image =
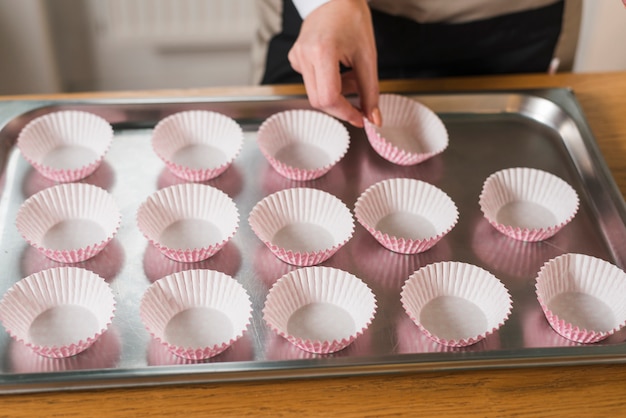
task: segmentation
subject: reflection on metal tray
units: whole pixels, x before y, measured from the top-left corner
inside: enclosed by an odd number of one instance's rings
[[[278,111],[309,106],[303,97],[84,100],[46,102],[24,101],[0,102],[0,164],[2,179],[0,207],[1,293],[28,274],[58,265],[26,245],[14,226],[16,211],[25,198],[52,184],[32,170],[14,145],[20,129],[36,116],[60,109],[81,109],[101,115],[114,125],[116,136],[103,165],[85,181],[110,190],[121,209],[122,222],[118,235],[100,255],[79,265],[97,272],[111,284],[117,299],[117,312],[111,327],[92,348],[73,358],[54,360],[40,357],[10,339],[4,330],[0,331],[0,393],[199,382],[404,372],[412,371],[612,362],[626,361],[625,330],[596,345],[578,345],[559,336],[547,324],[534,293],[534,279],[543,262],[569,251],[603,258],[623,268],[626,261],[626,213],[623,200],[599,152],[573,93],[563,88],[536,91],[486,92],[479,93],[410,95],[439,113],[450,134],[450,146],[445,152],[417,166],[399,167],[381,159],[370,147],[362,130],[351,129],[351,146],[345,158],[324,177],[304,184],[333,193],[352,208],[359,194],[372,183],[392,177],[412,177],[432,183],[450,195],[460,208],[458,226],[432,249],[419,255],[404,255],[387,252],[359,225],[351,241],[323,265],[341,268],[363,279],[375,293],[380,306],[371,327],[349,347],[332,355],[314,355],[301,351],[270,331],[260,314],[269,288],[276,279],[295,268],[280,261],[256,238],[246,220],[253,205],[269,193],[303,184],[287,180],[272,170],[255,145],[256,129],[263,120]],[[150,146],[151,128],[162,118],[176,111],[207,108],[236,118],[246,131],[244,148],[232,167],[209,183],[233,197],[241,214],[240,228],[232,241],[214,257],[192,265],[172,262],[150,246],[136,227],[135,216],[139,204],[156,189],[181,182],[166,170]],[[150,283],[171,273],[191,268],[215,269],[233,276],[252,294],[253,319],[246,335],[222,354],[204,363],[194,363],[177,358],[152,340],[139,319],[139,300]],[[499,331],[472,347],[452,349],[438,345],[422,335],[400,307],[400,288],[412,272],[428,263],[451,260],[473,263],[490,271],[506,284],[513,298],[513,314]],[[576,218],[553,238],[539,243],[519,243],[500,234],[483,219],[477,201],[484,179],[492,172],[517,165],[538,168],[558,175],[576,188],[582,203]]]

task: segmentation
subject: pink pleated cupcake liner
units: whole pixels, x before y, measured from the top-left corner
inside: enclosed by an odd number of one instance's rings
[[[97,115],[82,111],[69,110],[52,112],[34,119],[23,128],[17,139],[17,145],[25,159],[41,174],[46,178],[59,182],[72,182],[85,178],[91,174],[98,168],[109,149],[113,139],[113,130],[111,125],[105,120]]]
[[[458,262],[440,262],[423,267],[412,274],[406,282],[401,291],[401,303],[406,313],[425,334],[435,341],[445,346],[462,347],[477,343],[500,328],[510,316],[512,305],[511,296],[503,283],[486,270],[470,264]]]
[[[8,361],[9,367],[13,373],[49,373],[112,368],[116,366],[119,360],[121,353],[121,338],[111,325],[92,345],[83,351],[73,356],[57,358],[43,356],[38,354],[21,342],[13,341],[8,348]]]
[[[269,195],[257,203],[250,213],[248,221],[251,227],[257,236],[270,250],[277,257],[287,263],[299,266],[309,266],[321,263],[333,255],[351,239],[354,229],[354,222],[351,212],[345,204],[333,195],[316,189],[306,188],[291,188]]]
[[[140,313],[143,324],[155,339],[168,347],[173,354],[186,359],[197,360],[213,357],[221,353],[242,337],[251,321],[252,305],[250,298],[243,286],[230,276],[216,271],[197,269],[184,271],[167,276],[153,283],[145,292],[140,302]]]
[[[48,357],[61,358],[75,355],[89,348],[111,324],[115,310],[115,300],[112,290],[104,280],[94,273],[84,269],[73,267],[60,267],[43,271],[26,277],[18,282],[7,291],[0,302],[0,320],[7,331],[15,340],[24,344],[40,355]]]
[[[260,150],[273,168],[284,177],[294,180],[301,181],[313,180],[324,175],[342,159],[348,150],[350,140],[348,131],[339,121],[324,113],[312,110],[297,109],[285,111],[274,114],[263,122],[259,128],[257,139]]]
[[[523,327],[523,339],[524,347],[536,348],[579,346],[578,342],[568,339],[556,332],[554,330],[548,322],[541,306],[538,305],[527,308],[521,312],[521,323]]]
[[[578,211],[579,201],[577,194],[571,186],[560,178],[550,173],[537,169],[522,167],[516,167],[495,172],[487,178],[483,185],[479,200],[480,207],[486,219],[500,232],[514,239],[533,242],[547,239],[553,236],[572,220]]]
[[[441,344],[437,342],[427,335],[418,327],[416,327],[414,321],[406,315],[403,315],[397,319],[395,326],[396,332],[397,345],[396,349],[398,354],[429,353],[445,353],[482,352],[498,350],[502,348],[501,340],[497,334],[497,331],[490,335],[473,344],[464,346],[449,346]]]
[[[602,340],[618,331],[626,325],[626,306],[623,301],[626,290],[626,273],[615,265],[595,257],[581,254],[568,253],[557,257],[545,263],[539,272],[536,281],[536,290],[537,298],[551,327],[562,336],[570,340],[582,343],[594,343]]]
[[[147,363],[151,366],[160,366],[183,365],[193,364],[216,363],[250,361],[254,361],[254,348],[249,334],[244,333],[244,335],[225,350],[214,356],[200,359],[190,359],[179,356],[175,354],[164,344],[153,338],[148,344]]]
[[[201,110],[191,110],[176,113],[164,118],[155,126],[152,136],[152,145],[155,152],[173,174],[188,181],[199,182],[210,180],[222,174],[233,162],[240,153],[243,143],[243,130],[235,120],[225,115],[216,112]]]
[[[31,245],[47,257],[56,261],[66,263],[75,263],[89,259],[101,252],[116,235],[120,225],[121,215],[113,197],[106,191],[96,186],[78,183],[67,183],[48,188],[28,198],[20,207],[16,216],[16,226],[23,238]]]
[[[181,262],[196,262],[204,260],[216,254],[235,234],[239,225],[239,212],[233,200],[219,189],[206,185],[194,183],[169,186],[154,193],[140,205],[137,214],[137,226],[147,240],[170,259]]]
[[[449,140],[447,129],[441,120],[434,112],[424,105],[414,100],[401,95],[389,94],[381,94],[379,100],[379,106],[383,121],[383,127],[378,127],[364,117],[364,126],[367,137],[373,149],[383,158],[395,164],[406,166],[418,164],[441,153],[447,148]]]
[[[432,247],[451,231],[458,221],[458,210],[454,202],[446,193],[434,186],[419,180],[403,178],[382,181],[371,186],[360,195],[355,205],[355,215],[358,222],[369,231],[381,245],[392,251],[405,254],[412,254],[424,252]],[[418,217],[429,225],[416,226]],[[408,234],[400,237],[399,233]],[[433,229],[428,231],[423,228]]]
[[[375,295],[365,283],[354,275],[335,268],[315,266],[297,269],[281,277],[270,289],[263,310],[264,320],[273,331],[304,351],[321,354],[331,353],[344,349],[364,333],[373,320],[377,308]]]

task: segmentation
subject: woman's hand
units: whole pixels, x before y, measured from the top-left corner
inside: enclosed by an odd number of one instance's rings
[[[382,124],[378,103],[379,92],[377,66],[377,55],[370,11],[366,0],[331,0],[311,12],[303,22],[299,35],[288,56],[292,67],[302,75],[310,103],[313,107],[326,112],[357,127],[363,127],[363,116],[378,125]],[[351,93],[358,93],[360,101],[360,109],[355,108],[344,96]],[[344,74],[340,74],[340,64],[351,69]]]

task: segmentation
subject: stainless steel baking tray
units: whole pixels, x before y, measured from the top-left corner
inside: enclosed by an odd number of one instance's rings
[[[333,193],[352,208],[359,194],[372,183],[390,177],[411,177],[427,181],[446,191],[459,206],[460,218],[454,230],[432,249],[420,255],[400,255],[385,250],[359,225],[351,241],[325,264],[349,271],[367,282],[376,295],[380,306],[371,327],[347,349],[331,355],[307,354],[269,331],[260,314],[269,288],[277,278],[294,268],[274,258],[252,232],[246,220],[253,205],[270,192],[302,184],[286,180],[271,169],[255,145],[256,130],[262,121],[277,111],[308,107],[304,97],[275,97],[167,98],[64,101],[0,101],[0,214],[1,294],[22,277],[57,265],[30,248],[18,234],[14,223],[17,209],[28,196],[52,184],[33,171],[14,145],[21,128],[36,116],[60,109],[79,109],[101,115],[114,125],[116,135],[102,167],[85,181],[110,190],[120,207],[123,219],[118,235],[101,255],[78,265],[96,271],[111,284],[117,299],[117,312],[110,330],[90,349],[71,359],[52,360],[37,356],[27,348],[12,341],[4,330],[0,331],[0,393],[72,389],[303,377],[571,364],[624,362],[626,358],[625,330],[593,345],[574,344],[554,333],[545,320],[534,295],[534,279],[543,262],[569,251],[597,256],[624,268],[626,260],[626,205],[605,164],[573,93],[566,88],[528,91],[428,94],[407,94],[438,112],[450,133],[450,146],[443,154],[413,167],[394,166],[373,153],[362,130],[351,129],[351,146],[345,158],[324,177],[305,184]],[[238,120],[246,132],[242,153],[223,175],[208,183],[233,196],[241,214],[240,227],[232,242],[210,260],[194,264],[178,264],[152,249],[136,227],[135,214],[139,205],[153,190],[179,182],[155,155],[150,145],[151,128],[166,115],[189,109],[206,109],[221,112]],[[170,273],[191,268],[216,269],[236,277],[252,296],[254,312],[247,334],[224,353],[204,363],[182,362],[153,341],[140,322],[138,309],[140,297],[151,282]],[[419,267],[441,260],[463,261],[484,267],[502,280],[513,296],[513,315],[499,331],[482,342],[464,349],[447,349],[423,337],[401,308],[399,292],[405,279]],[[484,178],[496,170],[516,166],[534,167],[554,173],[569,182],[578,191],[582,204],[576,218],[553,238],[541,243],[521,243],[502,236],[483,219],[477,201]]]

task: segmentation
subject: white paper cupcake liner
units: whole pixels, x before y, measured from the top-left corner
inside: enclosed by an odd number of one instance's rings
[[[21,342],[13,340],[8,347],[8,366],[13,373],[48,373],[114,368],[118,363],[121,353],[121,338],[111,325],[92,345],[83,351],[73,356],[57,358],[47,357],[38,354]]]
[[[480,207],[486,219],[500,232],[512,238],[524,241],[539,241],[547,239],[554,235],[573,219],[578,210],[579,204],[578,196],[573,188],[559,177],[541,170],[523,167],[502,170],[494,173],[487,178],[483,185],[479,200]]]
[[[568,339],[556,332],[547,321],[544,313],[542,307],[537,304],[527,308],[521,312],[518,312],[521,316],[522,331],[524,347],[533,348],[561,347],[576,346],[581,345],[578,342]]]
[[[611,263],[588,255],[568,253],[555,258],[547,262],[541,269],[536,280],[536,292],[538,300],[548,321],[554,330],[564,337],[580,343],[593,343],[604,339],[613,334],[626,325],[626,305],[623,300],[626,293],[626,273]]]
[[[73,267],[60,267],[43,271],[27,277],[18,282],[7,291],[0,302],[0,320],[12,338],[24,344],[43,356],[58,358],[76,355],[91,346],[110,325],[115,311],[115,302],[112,290],[104,280],[96,274],[84,269]]]
[[[101,188],[87,184],[69,183],[50,187],[30,197],[21,205],[16,217],[16,226],[23,238],[31,245],[53,260],[65,263],[74,263],[90,259],[100,252],[113,238],[119,229],[121,214],[112,196]]]
[[[431,353],[456,353],[479,352],[492,351],[501,349],[501,340],[497,331],[490,335],[473,344],[464,346],[449,346],[441,344],[437,342],[425,334],[420,328],[416,327],[414,322],[405,313],[396,320],[396,335],[397,345],[396,349],[398,354]]]
[[[280,259],[290,264],[301,266],[308,266],[318,264],[328,259],[347,243],[352,236],[354,229],[354,221],[351,213],[345,204],[333,195],[316,189],[306,188],[292,188],[275,193],[266,197],[256,204],[249,216],[249,224],[259,239]]]
[[[167,257],[179,262],[195,262],[204,260],[214,255],[233,237],[238,228],[239,222],[239,212],[233,200],[220,190],[206,185],[190,183],[167,187],[158,191],[149,196],[140,206],[137,213],[137,224],[139,229],[150,243],[156,247]]]
[[[376,298],[367,285],[354,275],[335,268],[317,266],[294,270],[279,279],[270,290],[263,311],[263,317],[270,328],[296,346],[308,352],[325,354],[341,350],[349,345],[368,328],[374,317],[376,310]]]
[[[191,110],[173,114],[163,119],[155,126],[152,136],[152,145],[155,152],[173,174],[188,181],[200,182],[212,179],[223,173],[232,163],[239,154],[243,144],[243,131],[237,122],[228,116],[216,112],[201,110]]]
[[[349,134],[347,130],[340,122],[328,115],[318,111],[298,109],[281,112],[273,115],[263,122],[259,128],[257,140],[260,150],[273,168],[282,175],[290,179],[301,181],[316,179],[324,175],[343,158],[349,148]]]
[[[153,337],[167,346],[172,353],[183,358],[195,360],[213,357],[225,350],[241,337],[251,321],[252,305],[248,293],[234,278],[220,272],[208,270],[188,270],[162,278],[152,284],[143,295],[140,306],[140,313],[143,324]]]
[[[429,249],[450,232],[457,222],[458,218],[458,211],[454,202],[446,193],[434,186],[419,180],[405,178],[385,180],[371,186],[358,197],[355,206],[355,215],[358,222],[370,232],[382,246],[392,251],[405,254],[411,254],[423,252]]]
[[[17,137],[17,145],[25,159],[40,173],[45,177],[58,182],[71,182],[79,180],[88,176],[98,168],[107,152],[113,140],[113,130],[111,125],[105,120],[97,115],[82,111],[69,110],[53,112],[34,119],[25,126]]]
[[[151,366],[165,366],[195,364],[236,362],[249,361],[254,361],[254,348],[249,334],[245,334],[228,348],[215,356],[201,359],[190,359],[179,356],[175,354],[164,344],[153,338],[148,344],[147,363]]]
[[[410,276],[403,287],[401,294],[401,303],[407,314],[424,333],[440,344],[459,347],[474,344],[498,330],[509,317],[512,307],[512,301],[508,291],[501,281],[487,271],[474,265],[458,262],[440,262],[423,267]]]
[[[446,128],[441,120],[434,112],[424,105],[412,99],[400,95],[390,94],[381,94],[379,100],[379,106],[383,121],[383,126],[379,127],[371,123],[368,119],[364,117],[364,126],[367,137],[373,149],[383,158],[395,164],[402,165],[412,165],[420,163],[442,152],[447,148],[449,140]]]

